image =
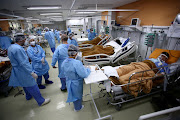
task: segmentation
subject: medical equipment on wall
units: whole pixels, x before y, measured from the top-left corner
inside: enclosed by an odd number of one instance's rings
[[[154,33],[149,33],[146,35],[144,44],[148,47],[147,48],[145,58],[147,56],[148,48],[151,47],[151,53],[152,51],[152,47],[154,44],[154,42],[156,35],[155,31]]]
[[[147,36],[145,37],[145,41],[144,44],[149,47],[152,47],[154,43],[155,35],[155,33],[151,33],[147,34]]]
[[[140,26],[141,20],[138,18],[132,18],[131,21],[131,23],[129,27],[130,28],[133,30],[138,31],[142,31],[142,27]]]
[[[109,26],[105,27],[105,34],[109,34],[109,27],[107,27]]]
[[[171,25],[167,34],[168,37],[171,37],[180,38],[180,12],[176,17],[172,25]]]
[[[166,36],[166,35],[163,29],[160,31],[159,30],[158,36],[158,40],[162,41],[165,40]]]

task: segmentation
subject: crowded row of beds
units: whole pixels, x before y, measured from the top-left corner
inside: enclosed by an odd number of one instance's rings
[[[180,51],[172,50],[159,49],[155,49],[149,57],[150,58],[154,58],[156,59],[163,51],[168,52],[170,56],[167,62],[168,66],[163,66],[159,68],[148,66],[151,63],[147,63],[147,60],[140,62],[132,62],[128,65],[123,65],[115,67],[109,66],[105,66],[100,69],[106,74],[106,75],[109,79],[108,80],[104,80],[103,83],[105,85],[108,96],[107,98],[109,103],[121,107],[121,104],[127,102],[149,95],[156,93],[162,90],[166,91],[166,87],[168,83],[169,79],[171,79],[171,75],[174,74],[178,77],[176,78],[179,79],[180,71],[180,61],[179,59],[180,55]],[[97,38],[91,43],[91,41],[85,42],[81,44],[80,46],[82,54],[82,60],[85,65],[94,65],[98,64],[98,65],[111,63],[115,63],[121,59],[128,56],[137,50],[137,46],[134,41],[130,43],[130,38],[121,38],[121,37],[114,39],[106,39],[110,37],[107,37],[107,36],[101,39]],[[167,69],[167,67],[170,71],[169,74],[166,70],[164,74],[160,74],[158,71],[162,69]],[[83,44],[88,44],[86,43],[91,44],[91,48],[86,46],[84,47],[83,48]],[[97,44],[101,41],[103,40],[103,44],[101,45]],[[98,39],[99,39],[98,42],[94,42]],[[177,81],[176,79],[173,81]]]

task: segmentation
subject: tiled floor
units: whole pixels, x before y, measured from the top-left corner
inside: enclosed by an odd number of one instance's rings
[[[85,107],[82,111],[76,112],[74,112],[73,104],[71,103],[70,105],[66,103],[67,93],[68,92],[65,93],[60,91],[60,85],[61,87],[60,81],[58,77],[58,69],[54,69],[50,66],[50,70],[49,72],[50,76],[50,80],[52,80],[55,82],[51,85],[46,85],[46,89],[40,90],[42,94],[43,97],[47,98],[51,98],[51,102],[45,106],[39,107],[34,99],[29,100],[31,101],[26,101],[25,96],[26,95],[19,95],[16,97],[13,96],[17,93],[17,89],[11,90],[11,91],[8,97],[4,97],[3,95],[0,95],[0,120],[90,120],[97,119],[98,117],[92,101],[89,95],[83,98],[84,103]],[[99,94],[93,94],[96,103],[101,116],[112,115],[113,119],[114,120],[136,120],[138,119],[140,115],[147,114],[153,112],[154,110],[150,102],[150,97],[146,98],[122,105],[121,111],[117,111],[114,106],[111,105],[107,105],[107,102],[106,97],[100,98],[99,99]],[[51,55],[46,57],[46,59],[49,63],[49,65],[51,64],[52,58],[52,54],[49,48],[46,48],[47,52],[51,54]],[[101,91],[97,84],[93,84],[92,87],[92,91],[95,92]],[[84,85],[84,94],[88,94],[89,92],[89,85]],[[43,79],[43,83],[44,85],[44,81]],[[103,87],[102,84],[101,87]]]

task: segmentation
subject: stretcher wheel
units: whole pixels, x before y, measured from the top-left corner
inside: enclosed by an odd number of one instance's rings
[[[115,107],[116,110],[119,111],[120,111],[122,106],[120,105],[122,104],[117,104]]]

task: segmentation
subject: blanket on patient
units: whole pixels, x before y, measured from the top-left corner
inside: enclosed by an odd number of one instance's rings
[[[136,97],[138,95],[138,91],[144,90],[142,91],[145,93],[149,93],[151,91],[153,84],[152,80],[150,78],[151,78],[155,75],[154,71],[149,71],[142,73],[133,75],[131,78],[130,83],[134,82],[138,82],[133,84],[127,85],[122,87],[125,93],[126,92],[130,92],[130,94],[134,95]],[[110,81],[111,80],[114,82],[112,83],[119,84],[125,84],[129,83],[129,78],[132,73],[137,72],[143,71],[151,69],[146,63],[142,62],[132,62],[131,64],[120,67],[118,68],[120,69],[116,69],[117,72],[119,76],[119,79],[118,79],[115,77],[110,77]],[[144,80],[146,79],[150,79],[151,80]]]
[[[96,45],[91,48],[82,49],[79,51],[81,51],[83,56],[93,55],[96,54],[100,54],[113,55],[114,53],[114,48],[111,46],[106,46]]]
[[[94,40],[82,42],[81,44],[88,44],[97,45],[102,39],[99,37],[95,37],[97,38],[92,39]]]

